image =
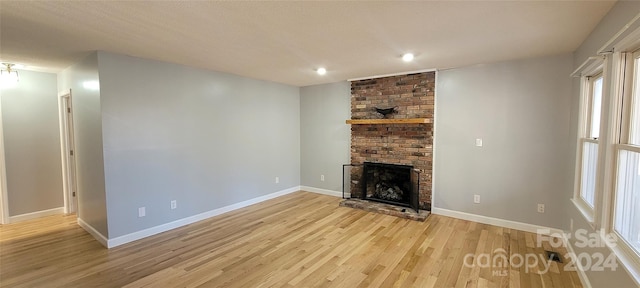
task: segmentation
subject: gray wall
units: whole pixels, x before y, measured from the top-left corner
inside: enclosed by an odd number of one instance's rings
[[[350,119],[350,82],[344,81],[335,83],[303,87],[300,90],[301,156],[301,185],[336,191],[342,191],[342,164],[350,163],[350,125],[345,124],[345,120]],[[320,176],[325,174],[325,181],[321,181]]]
[[[58,75],[58,88],[61,92],[72,88],[72,100],[74,123],[78,203],[78,217],[91,226],[105,237],[109,237],[109,232],[107,228],[107,217],[105,187],[102,135],[101,96],[100,90],[86,89],[84,83],[91,81],[98,81],[98,62],[97,53],[94,52],[82,61],[66,69]]]
[[[572,59],[570,54],[521,60],[466,67],[438,72],[436,95],[436,115],[434,185],[434,207],[556,228],[566,228],[569,221],[562,221],[568,200],[571,196],[572,177],[567,166],[572,165],[569,147],[573,138],[569,137],[570,119],[570,107]],[[537,203],[545,204],[546,210],[544,214],[537,213]],[[473,194],[481,195],[481,204],[473,204]],[[475,138],[482,138],[484,147],[475,147]]]
[[[640,12],[640,2],[636,1],[618,1],[615,5],[597,26],[574,54],[574,69],[583,63],[589,56],[595,56],[598,49],[600,48],[609,40]],[[593,287],[637,287],[633,280],[621,265],[614,271],[586,271],[587,276]],[[572,139],[571,156],[574,165],[575,157],[578,124],[578,114],[580,94],[579,83],[579,79],[575,78],[573,82],[572,103],[571,135]],[[565,208],[567,212],[566,218],[573,222],[573,235],[579,228],[591,232],[595,231],[590,225],[579,210],[573,204],[569,202]],[[607,257],[611,252],[606,248],[581,248],[573,244],[574,249],[577,254],[584,253],[591,255],[595,253],[601,253]],[[572,174],[575,170],[575,165],[569,167]],[[603,119],[603,126],[609,122]],[[596,215],[597,221],[601,218]]]
[[[19,71],[20,80],[16,87],[0,88],[4,136],[7,185],[7,191],[9,215],[13,216],[56,208],[64,206],[63,200],[58,108],[56,74],[27,71]]]
[[[103,52],[98,53],[100,79],[106,189],[110,238],[116,237],[300,185],[300,95],[298,87],[250,79],[233,75]],[[146,217],[138,218],[138,207],[146,207]],[[170,200],[177,200],[177,209],[170,210]],[[274,184],[275,177],[279,177],[280,183]]]

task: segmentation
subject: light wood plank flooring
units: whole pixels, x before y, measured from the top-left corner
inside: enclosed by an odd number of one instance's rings
[[[53,216],[32,221],[0,226],[0,286],[5,287],[581,287],[576,273],[565,271],[553,262],[548,273],[538,273],[544,268],[542,264],[528,271],[523,267],[490,268],[468,267],[463,263],[466,254],[480,255],[502,249],[508,254],[542,253],[542,248],[536,247],[536,235],[529,233],[435,215],[430,216],[426,222],[419,222],[337,206],[339,198],[304,192],[297,192],[108,250],[103,247],[77,225],[73,216]]]

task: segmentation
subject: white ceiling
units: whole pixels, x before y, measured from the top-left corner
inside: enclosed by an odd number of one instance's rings
[[[162,2],[120,1],[76,1],[62,2],[0,1],[0,60],[4,62],[21,63],[36,71],[58,72],[76,62],[93,50],[101,50],[181,64],[299,86],[318,84],[376,75],[435,68],[439,69],[522,58],[571,52],[576,49],[613,5],[615,1],[426,1],[422,2],[370,1],[345,2],[333,1],[260,2],[252,1],[205,2],[179,1]],[[400,58],[404,52],[412,52],[417,56],[412,63],[404,63]],[[329,72],[323,76],[316,75],[314,68],[325,66]]]

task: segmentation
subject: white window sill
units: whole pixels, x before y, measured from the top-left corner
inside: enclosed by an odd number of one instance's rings
[[[593,229],[596,229],[595,224],[595,220],[593,214],[593,210],[588,207],[586,203],[583,203],[584,201],[580,199],[572,198],[571,197],[571,201],[574,205],[581,213],[585,219]]]
[[[634,254],[631,254],[618,244],[618,245],[611,246],[609,242],[603,239],[602,240],[615,255],[621,265],[628,273],[638,286],[640,287],[640,264],[638,259],[638,255]]]

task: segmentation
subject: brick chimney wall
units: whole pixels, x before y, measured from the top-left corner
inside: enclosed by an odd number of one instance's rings
[[[420,170],[420,189],[419,194],[420,208],[430,210],[431,206],[432,186],[432,148],[434,136],[433,129],[433,124],[364,124],[365,125],[351,125],[351,164],[360,164],[368,162],[408,165]],[[396,107],[397,112],[386,117],[395,119],[406,118],[428,118],[433,123],[434,117],[435,91],[435,72],[419,73],[355,81],[351,81],[351,113],[352,119],[369,119],[386,118],[376,112],[375,108],[387,108]],[[362,190],[360,183],[352,184],[351,189],[352,197],[359,197]],[[360,179],[362,172],[362,168],[354,167],[351,171],[351,179]]]

